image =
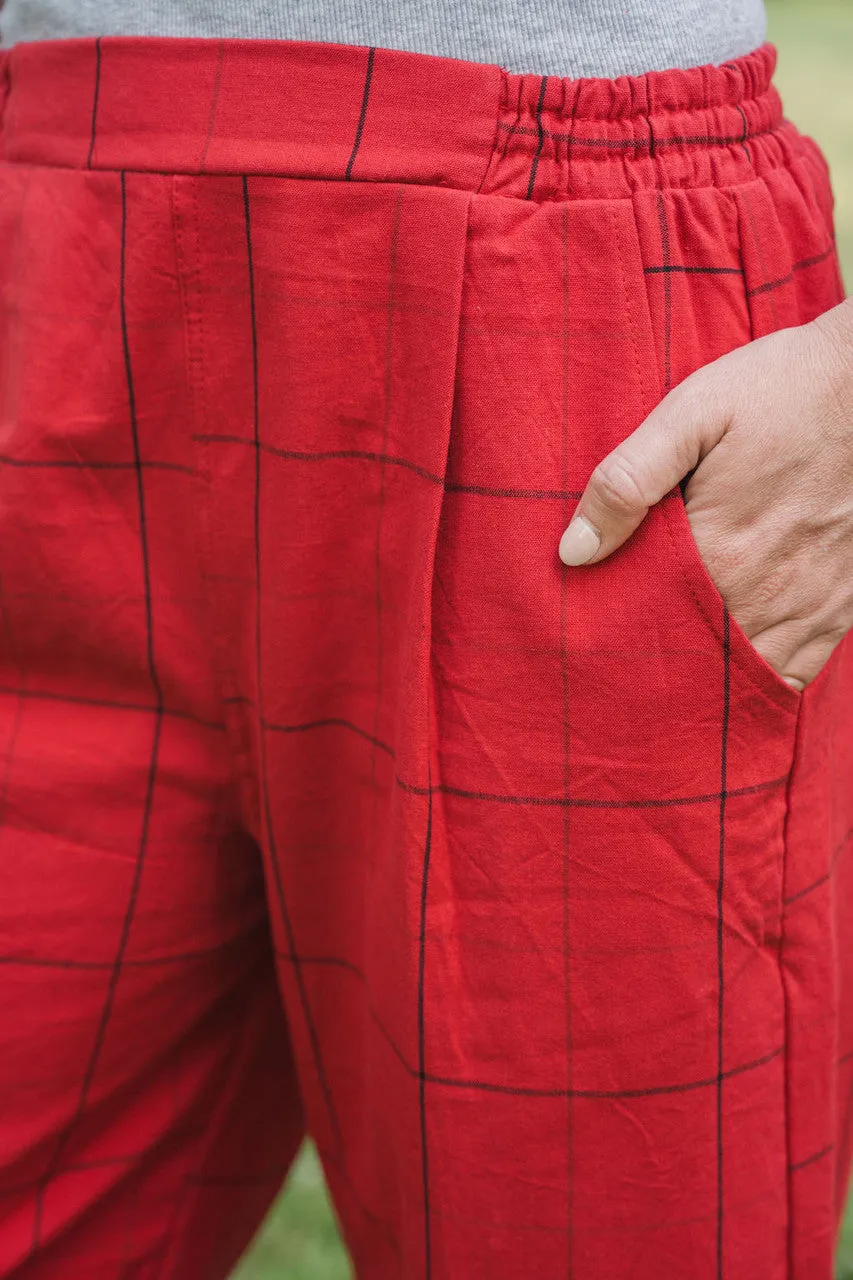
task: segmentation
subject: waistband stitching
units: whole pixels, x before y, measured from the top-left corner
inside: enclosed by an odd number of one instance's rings
[[[706,135],[658,136],[627,138],[585,138],[574,133],[558,133],[544,128],[540,129],[498,121],[498,129],[510,135],[520,135],[538,139],[543,137],[572,146],[582,146],[607,149],[644,147],[650,149],[668,145],[725,146],[741,144],[752,139],[771,135],[777,131],[785,121],[781,120],[767,128],[734,135]],[[635,120],[649,120],[648,116],[636,115]]]

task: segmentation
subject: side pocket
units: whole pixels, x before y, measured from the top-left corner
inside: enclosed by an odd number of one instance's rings
[[[790,687],[754,646],[731,612],[704,561],[694,538],[681,488],[677,485],[663,501],[663,509],[673,552],[679,562],[683,578],[695,602],[696,607],[721,645],[725,644],[727,626],[730,660],[742,676],[782,709],[796,714],[802,694]]]
[[[675,561],[680,572],[673,580],[680,580],[692,611],[721,648],[727,648],[733,675],[759,692],[776,711],[796,716],[802,695],[789,686],[757,650],[729,610],[700,553],[691,529],[684,498],[687,476],[662,499],[660,504],[666,536],[663,554]],[[640,351],[640,364],[657,372],[657,384],[652,392],[645,387],[648,403],[643,407],[647,414],[662,400],[671,383],[670,369],[680,369],[684,361],[676,359],[680,333],[674,322],[673,290],[678,277],[663,272],[657,256],[648,270],[642,246],[643,236],[638,220],[640,213],[635,204],[634,237],[619,239],[625,280],[644,280],[642,289],[625,290],[626,307],[635,308],[634,326],[645,349]],[[644,209],[654,221],[653,228],[645,228],[649,238],[657,237],[657,251],[669,260],[682,250],[673,246],[674,236],[668,229],[669,214],[663,194],[657,192],[654,210]],[[664,282],[662,307],[653,307],[649,293],[649,281]],[[714,324],[713,311],[699,319],[690,318],[689,325],[694,334]],[[665,332],[657,332],[654,318],[657,314]]]

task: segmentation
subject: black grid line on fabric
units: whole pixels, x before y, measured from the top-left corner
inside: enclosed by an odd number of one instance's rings
[[[241,950],[249,945],[249,941],[243,936],[207,946],[181,952],[143,957],[124,957],[123,969],[155,968],[187,963],[225,954],[234,950]],[[113,967],[114,961],[87,961],[76,958],[54,958],[7,954],[0,954],[0,966],[13,966],[79,971],[110,971]]]
[[[626,808],[667,807],[716,802],[721,797],[718,791],[663,798],[643,798],[624,800],[594,797],[548,797],[481,792],[442,783],[432,787],[433,792],[484,802],[552,807],[568,804],[573,807],[615,809]],[[160,714],[160,709],[153,705],[125,703],[118,700],[96,699],[0,685],[0,695],[58,701],[64,703],[148,714]],[[311,731],[331,727],[341,728],[371,742],[395,760],[397,754],[391,745],[373,736],[356,723],[342,717],[330,717],[312,721],[289,724],[281,724],[260,718],[261,727],[271,732],[290,734]],[[787,774],[757,783],[727,789],[727,797],[734,798],[773,790],[787,783]],[[188,711],[163,707],[162,716],[185,720],[216,732],[226,732],[224,722],[208,721]],[[426,796],[427,788],[407,781],[395,774],[395,782],[404,792]],[[244,694],[223,701],[253,706],[253,700]],[[803,892],[817,887],[821,880]]]
[[[270,1171],[251,1174],[195,1174],[188,1174],[184,1181],[186,1187],[250,1186],[276,1182],[281,1185],[289,1172],[289,1168],[281,1167]],[[76,1162],[56,1170],[55,1178],[59,1178],[93,1170],[112,1167],[124,1167],[142,1164],[148,1161],[151,1155],[150,1147],[123,1155]],[[356,1197],[354,1197],[362,1214],[383,1236],[386,1241],[399,1256],[401,1252],[399,1242],[388,1227],[387,1223]],[[35,1184],[31,1181],[0,1187],[0,1198],[24,1195],[33,1192]],[[333,1157],[331,1162],[335,1168],[340,1168]]]
[[[331,295],[298,294],[294,291],[265,290],[265,296],[280,296],[304,308],[329,309],[348,309],[367,312],[374,310],[384,311],[387,305],[384,300],[367,298],[346,299]],[[498,333],[527,336],[561,336],[562,328],[537,325],[532,329],[517,325],[484,324],[481,317],[460,316],[458,320],[460,330],[479,335]],[[655,274],[664,271],[704,274],[743,274],[743,265],[713,264],[672,264],[665,269],[660,263],[642,267],[644,274]],[[11,315],[27,314],[49,319],[99,322],[99,316],[47,311],[44,307],[28,308],[17,305],[6,308]],[[396,310],[407,315],[440,318],[447,315],[445,309],[399,299]],[[791,265],[791,271],[798,271],[820,264],[836,252],[837,248],[834,238],[827,248]],[[787,274],[754,286],[760,292],[771,291],[790,281]],[[134,320],[132,327],[135,332],[163,328],[153,321]],[[236,290],[221,288],[218,292],[237,301]],[[161,176],[170,177],[175,175],[165,171]],[[84,460],[78,465],[88,465]]]
[[[412,1065],[380,1017],[370,997],[367,1004],[371,1022],[407,1074],[414,1080],[420,1079],[420,1070]],[[326,956],[300,955],[300,964],[315,968],[340,969],[357,979],[370,995],[370,988],[364,970],[338,956]],[[281,951],[277,949],[274,956],[288,964],[293,964],[293,956],[287,951]]]
[[[474,791],[443,782],[429,788],[406,781],[397,773],[394,782],[406,793],[425,796],[429,791],[479,801],[524,806],[594,808],[610,809],[663,808],[694,804],[718,802],[724,793],[719,791],[664,798],[618,799],[591,797],[575,797],[564,795],[550,797],[515,795]],[[330,718],[287,725],[261,720],[262,727],[270,732],[293,733],[329,727],[341,727],[363,738],[396,759],[394,748],[345,718]],[[788,775],[781,776],[736,788],[726,788],[725,795],[729,798],[758,794],[779,788],[787,783]]]
[[[144,470],[165,470],[181,472],[191,476],[195,474],[192,468],[186,465],[167,461],[150,460],[130,461],[107,461],[71,459],[26,459],[0,453],[0,464],[23,468],[34,468],[57,469],[65,468],[89,471],[128,471],[137,472],[140,468]]]
[[[668,393],[672,387],[671,367],[672,290],[669,269],[671,262],[671,249],[666,206],[662,192],[657,191],[657,208],[661,240],[664,274],[663,286],[664,294],[664,394]]]
[[[270,592],[277,600],[289,603],[321,600],[326,601],[342,600],[364,602],[370,595],[354,580],[352,586],[306,589],[302,589],[290,582],[281,589],[271,587]],[[72,591],[41,587],[36,581],[30,589],[17,586],[7,592],[7,599],[15,601],[33,601],[79,605],[80,597]],[[254,578],[235,573],[212,573],[203,577],[206,583],[235,585],[246,589],[254,587]],[[114,605],[115,596],[105,589],[86,593],[86,605],[101,607]],[[182,606],[193,605],[198,601],[189,588],[186,592],[169,592],[163,597]],[[499,651],[499,646],[471,641],[460,641],[463,645],[483,651]],[[143,604],[144,596],[129,592],[122,596],[128,605]],[[513,645],[513,652],[540,652],[547,653],[549,649],[530,645],[523,645],[516,649]],[[676,647],[669,652],[682,653],[696,653],[695,646]],[[445,635],[438,642],[450,645],[454,641]],[[392,600],[387,607],[393,612],[397,606]],[[608,653],[607,649],[596,649],[597,653]],[[252,701],[245,695],[240,695],[245,701]],[[610,653],[623,652],[627,650],[614,650]]]
[[[393,1248],[399,1252],[399,1246],[382,1221],[363,1204],[346,1166],[342,1129],[332,1095],[319,1038],[295,944],[295,933],[284,889],[275,833],[269,790],[265,734],[260,734],[260,788],[264,822],[276,896],[288,945],[294,958],[294,974],[319,1086],[324,1099],[335,1149],[326,1153],[326,1158],[331,1159],[340,1173],[361,1213],[380,1229]],[[252,349],[253,425],[253,445],[255,453],[254,535],[256,598],[255,622],[256,626],[257,713],[263,723],[264,697],[262,611],[263,596],[261,566],[260,510],[261,500],[261,456],[259,398],[259,353],[249,179],[245,173],[242,177]]]
[[[77,1161],[56,1170],[55,1178],[99,1168],[131,1165],[141,1163],[150,1158],[150,1148],[143,1149],[122,1155]],[[31,1193],[37,1184],[32,1179],[26,1182],[0,1187],[0,1196],[10,1196]],[[805,1159],[788,1166],[792,1172],[824,1158],[836,1148],[833,1142]],[[733,1074],[743,1074],[765,1065],[779,1056],[785,1050],[783,1045],[778,1051],[737,1068]],[[680,1225],[712,1221],[716,1215],[716,1209],[709,1213],[685,1220],[665,1220],[657,1226]],[[344,962],[336,962],[318,957],[302,957],[302,963],[336,963],[340,967],[353,970],[356,968]],[[432,1217],[458,1217],[434,1206]],[[534,1225],[517,1224],[518,1229],[539,1230],[553,1230],[550,1228],[538,1228]],[[413,1077],[418,1073],[406,1064],[405,1059],[397,1053],[402,1065]],[[280,953],[278,959],[290,959],[285,954]],[[564,1233],[564,1227],[552,1229]],[[655,1229],[655,1224],[648,1224],[649,1229]],[[578,1231],[591,1230],[587,1228],[577,1228]],[[695,1088],[703,1086],[701,1081]]]
[[[366,1012],[405,1071],[414,1079],[423,1079],[426,1084],[511,1096],[560,1099],[568,1097],[590,1099],[617,1099],[676,1094],[717,1087],[720,1079],[719,1072],[693,1080],[640,1088],[612,1090],[571,1088],[571,1095],[566,1087],[543,1088],[507,1084],[470,1078],[442,1076],[413,1067],[369,1000]],[[330,968],[345,972],[357,980],[370,996],[370,986],[366,975],[360,967],[343,958],[302,953],[296,958],[293,953],[275,948],[276,959],[285,963],[305,967]],[[786,1046],[784,1042],[766,1053],[723,1071],[723,1079],[728,1080],[765,1066],[784,1054]]]
[[[775,289],[781,286],[784,281],[772,281],[768,279],[763,240],[758,232],[753,205],[752,197],[748,187],[744,186],[741,190],[742,205],[746,212],[752,235],[753,244],[759,260],[761,273],[767,284],[760,288],[767,296],[772,318],[772,328],[777,331],[782,327],[778,313],[774,296]],[[747,288],[746,293],[747,300],[758,295]],[[753,330],[752,337],[757,336]]]
[[[619,1224],[609,1223],[603,1228],[599,1226],[572,1226],[575,1234],[595,1238],[604,1234],[648,1234],[677,1227],[694,1226],[708,1223],[714,1214],[698,1214],[687,1218],[679,1217],[660,1220],[645,1220],[640,1224]],[[432,1218],[449,1222],[464,1223],[467,1229],[494,1228],[494,1222],[469,1213],[454,1212],[446,1207],[433,1206]],[[566,1235],[566,1226],[548,1225],[539,1222],[507,1220],[502,1224],[503,1230],[533,1235]],[[261,1185],[272,1180],[275,1175],[265,1176],[259,1172],[256,1184],[252,1175],[222,1175],[209,1183],[203,1180],[197,1185],[221,1186]],[[772,1191],[731,1203],[733,1208],[740,1212],[751,1210],[775,1196]],[[146,1153],[136,1153],[136,1155],[91,1163],[91,1167],[112,1164],[125,1165],[142,1162]],[[31,1190],[31,1184],[0,1188],[0,1197],[23,1194]],[[84,1167],[70,1166],[61,1173],[82,1171]],[[389,1241],[399,1248],[389,1235]]]
[[[788,1172],[797,1172],[816,1163],[825,1158],[835,1150],[835,1143],[830,1143],[813,1154],[797,1162],[788,1164]]]
[[[430,472],[413,461],[394,455],[382,455],[374,451],[348,449],[310,452],[277,448],[262,441],[256,442],[248,438],[212,433],[203,433],[192,436],[193,440],[203,443],[223,443],[241,445],[256,448],[273,456],[296,461],[319,462],[336,459],[364,460],[382,465],[396,465],[409,469],[431,483],[441,486],[445,483],[442,477]]]
[[[831,880],[835,868],[845,850],[849,848],[853,831],[852,825],[840,840],[831,854],[829,870],[797,892],[783,899],[783,906],[787,907],[800,901]]]
[[[830,258],[836,252],[836,245],[832,244],[823,252],[810,258],[803,259],[793,264],[789,273],[774,280],[770,280],[747,290],[747,297],[753,297],[772,292],[785,285],[792,283],[796,272],[818,265]]]
[[[723,1083],[726,1076],[724,1069],[724,999],[725,993],[724,936],[725,840],[725,809],[727,794],[727,756],[730,701],[730,617],[728,609],[723,606],[723,699],[721,737],[721,785],[719,823],[719,858],[717,896],[717,954],[718,1008],[717,1048],[718,1056],[717,1101],[717,1275],[719,1280],[723,1277],[724,1149],[723,1132]]]
[[[532,198],[538,166],[543,147],[546,134],[542,124],[542,112],[547,89],[548,77],[543,75],[541,83],[539,97],[536,109],[537,137],[538,139],[536,151],[531,163],[531,168],[526,196],[528,200]]]
[[[336,727],[344,728],[359,736],[376,748],[388,754],[392,759],[396,759],[396,752],[390,745],[383,741],[374,734],[369,733],[354,723],[344,718],[332,717],[313,721],[290,725],[282,725],[265,721],[261,722],[263,728],[272,732],[285,733],[299,733],[323,728]]]
[[[310,727],[317,727],[321,724],[330,723],[339,723],[343,725],[344,722],[331,721],[327,722],[316,722],[312,725],[300,726],[281,726],[267,725],[268,728],[279,731],[286,732],[291,732],[295,730]],[[350,725],[348,727],[352,728],[370,741],[386,750],[391,751],[391,748],[384,744],[379,743],[376,738],[369,735],[363,730],[359,730],[356,726]],[[676,271],[680,270],[689,271],[689,268],[679,268],[674,266],[670,268],[662,268],[659,270],[669,270]],[[426,793],[431,797],[433,789],[431,785],[427,788]],[[720,794],[721,799],[727,794],[731,795],[736,793],[732,792],[726,793],[724,789]],[[156,708],[139,708],[141,709],[152,710],[156,711]],[[257,448],[257,441],[251,442]],[[125,961],[125,967],[131,962]],[[135,464],[124,464],[132,467]],[[143,466],[149,464],[139,464]],[[811,1159],[819,1158],[816,1156]],[[800,1166],[791,1166],[793,1168]]]
[[[542,128],[542,137],[572,146],[611,149],[651,149],[652,145],[657,149],[663,146],[699,146],[703,147],[739,145],[751,139],[768,136],[778,131],[776,125],[751,132],[745,137],[741,134],[729,135],[699,135],[655,136],[653,141],[651,136],[620,139],[578,136],[573,133],[556,131]],[[509,134],[539,138],[539,129],[501,121],[497,128]]]
[[[665,265],[643,267],[645,275],[672,273],[706,275],[728,275],[743,276],[743,267],[719,266],[692,266],[669,263]]]
[[[382,593],[382,529],[385,506],[385,462],[380,464],[379,491],[375,547],[375,595],[377,646],[377,670],[373,733],[367,736],[371,746],[371,787],[373,795],[370,844],[371,850],[375,849],[378,820],[379,790],[376,780],[377,749],[381,747],[378,736],[383,684],[383,643],[382,630],[385,611]],[[386,458],[391,408],[392,386],[392,357],[396,303],[397,262],[404,187],[399,185],[395,205],[389,259],[386,336],[384,366],[384,406],[380,458]],[[399,1243],[388,1231],[386,1224],[372,1214],[362,1202],[346,1169],[342,1144],[336,1156],[340,1171],[359,1206],[360,1211],[378,1226],[389,1243],[399,1254]],[[362,109],[366,111],[369,78]],[[371,861],[369,873],[373,873]]]
[[[95,42],[95,80],[94,84],[90,142],[86,165],[87,169],[91,169],[96,137],[96,132],[101,74],[101,40],[99,36]]]
[[[514,805],[527,805],[545,807],[564,807],[610,809],[664,808],[701,803],[718,803],[723,795],[730,799],[737,796],[755,794],[782,786],[789,780],[786,775],[779,778],[738,788],[695,795],[662,799],[613,800],[607,799],[557,796],[553,797],[515,796],[506,794],[478,792],[442,783],[432,788],[433,791],[466,799]],[[402,790],[410,794],[426,795],[429,788],[407,782],[397,774],[395,780]]]
[[[446,491],[501,498],[518,498],[562,500],[567,497],[578,501],[584,491],[544,490],[493,488],[488,486],[456,483],[429,471],[413,461],[394,455],[382,455],[372,451],[360,450],[301,451],[283,449],[261,442],[259,446],[273,455],[296,461],[321,461],[347,458],[405,467],[429,482],[443,487]],[[671,383],[671,324],[672,296],[666,277],[675,274],[721,275],[744,276],[744,266],[675,264],[671,262],[671,248],[668,222],[663,194],[658,192],[658,212],[662,239],[663,263],[645,266],[643,270],[646,275],[662,274],[665,278],[665,388],[669,391]],[[792,281],[794,273],[821,264],[835,253],[836,246],[834,242],[821,253],[798,261],[785,276],[767,280],[746,291],[748,297],[772,292]],[[203,443],[239,444],[254,447],[255,442],[242,437],[218,433],[198,433],[193,436],[194,440]],[[666,351],[670,352],[670,359],[666,361]]]
[[[443,476],[433,473],[411,460],[395,455],[366,450],[355,450],[301,451],[277,447],[261,441],[258,447],[273,456],[292,461],[318,462],[347,459],[365,461],[384,466],[395,465],[409,470],[428,482],[442,488],[447,492],[499,498],[564,501],[568,499],[577,500],[582,496],[582,491],[493,487],[449,481]],[[249,438],[215,433],[199,433],[192,437],[196,442],[208,444],[228,444],[255,447],[254,442]]]
[[[220,38],[217,49],[217,58],[211,102],[209,113],[207,130],[198,172],[202,174],[205,170],[209,151],[213,136],[220,92],[224,55],[224,42]]]
[[[676,1094],[719,1086],[721,1078],[718,1072],[706,1078],[677,1084],[618,1090],[590,1090],[573,1088],[571,1096],[577,1098],[610,1100],[615,1099],[640,1098]],[[557,1098],[566,1096],[567,1090],[543,1090],[532,1088],[497,1085],[475,1080],[463,1080],[451,1078],[440,1078],[432,1075],[427,1077],[430,1082],[452,1088],[478,1090],[524,1097],[540,1097]],[[784,1043],[759,1058],[728,1069],[722,1074],[722,1080],[727,1080],[769,1064],[784,1053]]]
[[[21,687],[0,686],[0,696],[5,695],[26,699],[55,701],[70,705],[80,705],[96,708],[163,716],[187,721],[217,732],[226,732],[226,725],[222,722],[209,721],[188,711],[153,705],[124,702],[117,699],[99,699]]]
[[[743,132],[740,140],[740,145],[748,162],[752,167],[752,158],[751,153],[747,145],[747,141],[749,136],[749,130],[748,121],[745,112],[740,104],[736,104],[736,108],[740,116],[743,123]]]
[[[54,1182],[63,1177],[96,1169],[114,1167],[126,1167],[143,1161],[146,1156],[150,1158],[150,1151],[143,1151],[120,1156],[78,1162],[58,1168],[53,1175]],[[6,1185],[0,1188],[0,1197],[13,1197],[31,1194],[38,1191],[38,1182],[31,1179],[25,1182]]]
[[[48,837],[61,846],[66,846],[65,858],[74,859],[74,850],[87,847],[92,841],[91,825],[84,820],[73,826],[61,817],[49,824],[42,819],[42,811],[35,806],[25,818],[19,817],[18,830],[22,835],[30,835],[42,840]],[[196,834],[181,846],[198,857],[214,858],[219,847],[213,825],[208,821],[205,832]],[[113,833],[111,837],[105,833],[95,840],[98,853],[101,857],[112,857],[129,863],[126,837]],[[162,858],[175,851],[175,839],[160,828],[157,834],[149,837],[147,855],[156,854]]]
[[[443,783],[432,787],[432,792],[483,802],[525,806],[556,807],[566,805],[574,807],[611,809],[658,808],[717,802],[721,793],[717,791],[664,798],[641,798],[624,800],[596,797],[549,797],[482,792]],[[0,686],[0,695],[58,701],[64,703],[179,718],[217,732],[226,732],[225,723],[206,720],[190,712],[151,705],[126,703],[116,700],[94,699],[43,691]],[[288,734],[306,732],[326,728],[341,728],[362,738],[396,759],[395,748],[344,717],[329,717],[312,721],[289,724],[281,724],[260,718],[259,723],[266,731]],[[777,789],[787,782],[787,774],[760,782],[726,790],[730,799]],[[394,783],[405,792],[418,795],[427,795],[427,787],[408,782],[397,773]],[[253,706],[253,700],[244,695],[223,700]],[[802,892],[807,892],[823,883],[822,879]],[[0,758],[8,753],[0,751]]]
[[[362,103],[352,151],[347,164],[345,174],[345,180],[351,180],[353,167],[360,147],[368,106],[372,80],[374,60],[376,51],[374,47],[369,48]]]
[[[75,1112],[60,1134],[38,1186],[34,1214],[31,1255],[39,1249],[44,1195],[72,1134],[84,1114],[111,1017],[134,917],[145,859],[157,772],[163,717],[164,698],[154,654],[152,593],[143,469],[139,463],[141,454],[127,318],[126,273],[127,227],[128,222],[126,176],[123,170],[120,175],[121,198],[120,303],[123,360],[126,378],[130,429],[137,466],[137,489],[140,545],[146,607],[146,644],[148,672],[157,706],[139,840],[130,889],[115,958],[111,971],[103,1006],[81,1087]]]
[[[253,419],[255,451],[254,544],[256,583],[256,608],[255,612],[258,716],[263,719],[264,698],[262,612],[263,597],[261,567],[260,511],[261,501],[261,456],[259,428],[259,351],[255,294],[250,195],[247,175],[242,175],[246,244],[248,285],[252,354]],[[265,736],[260,734],[260,784],[264,823],[266,831],[277,899],[290,950],[296,956],[294,929],[284,890],[275,834],[269,791]],[[343,1150],[342,1132],[332,1097],[315,1023],[308,999],[303,975],[297,959],[293,968],[320,1087],[323,1094],[334,1139],[339,1151]]]
[[[571,808],[567,802],[562,811],[562,928],[566,1073],[566,1168],[567,1278],[573,1275],[573,1246],[575,1153],[573,1095],[574,1067],[571,966],[571,890],[570,857],[572,845],[570,828]],[[570,358],[569,324],[570,314],[568,209],[564,204],[561,222],[561,286],[563,317],[562,371],[561,386],[561,477],[564,490],[568,483],[570,426],[569,416],[570,394],[569,362]],[[563,735],[563,796],[568,802],[571,795],[571,709],[569,659],[567,635],[569,623],[568,590],[570,571],[560,564],[560,608],[559,613]],[[567,524],[573,513],[570,507],[563,515]]]
[[[724,793],[719,791],[664,798],[648,798],[629,800],[618,800],[609,798],[560,796],[552,797],[524,796],[473,791],[441,782],[431,788],[432,792],[473,800],[506,804],[551,807],[602,808],[606,809],[663,808],[693,804],[718,802]],[[262,727],[272,732],[293,733],[328,727],[340,727],[358,735],[396,759],[394,748],[345,718],[332,717],[324,719],[287,725],[261,720]],[[788,774],[764,781],[735,788],[726,788],[725,795],[730,799],[777,789],[787,782]],[[424,796],[429,788],[408,782],[397,773],[394,781],[404,792]]]

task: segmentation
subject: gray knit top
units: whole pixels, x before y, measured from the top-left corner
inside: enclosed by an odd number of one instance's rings
[[[4,47],[20,41],[101,35],[141,35],[254,38],[323,41],[409,50],[501,65],[509,71],[570,77],[639,74],[652,70],[720,63],[753,50],[766,39],[764,0],[401,0],[6,0],[0,19],[0,34]]]

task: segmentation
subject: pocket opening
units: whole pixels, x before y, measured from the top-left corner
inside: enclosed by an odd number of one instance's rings
[[[787,712],[797,714],[803,694],[791,687],[754,646],[730,610],[705,563],[695,540],[688,516],[684,492],[689,475],[661,501],[667,530],[685,580],[700,614],[720,645],[724,644],[724,616],[729,615],[729,658],[742,675],[767,698]]]

